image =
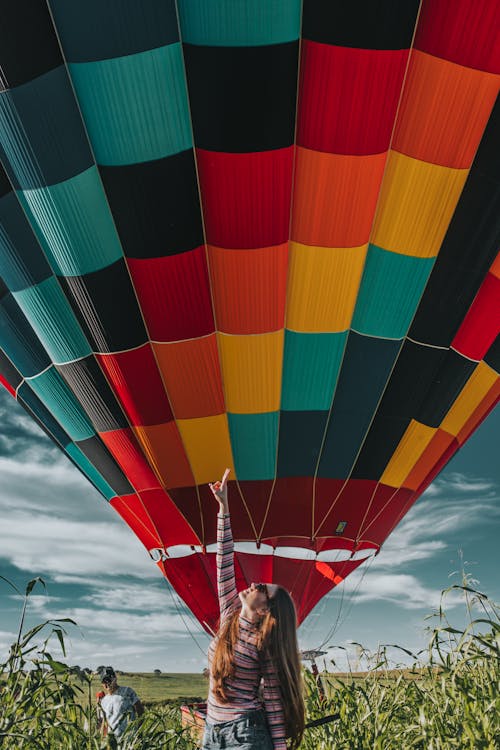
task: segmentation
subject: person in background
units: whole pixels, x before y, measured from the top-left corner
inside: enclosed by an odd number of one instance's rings
[[[99,676],[101,680],[103,691],[98,694],[98,718],[103,735],[108,737],[108,746],[113,747],[113,738],[119,741],[129,721],[134,718],[139,717],[144,713],[144,707],[134,690],[129,687],[122,687],[118,685],[115,670],[109,665],[100,671]]]
[[[299,654],[297,640],[297,619],[294,604],[288,592],[279,585],[268,583],[253,583],[245,590],[237,592],[235,581],[233,544],[226,482],[229,469],[220,482],[209,485],[219,505],[217,540],[217,577],[220,614],[219,631],[209,646],[209,690],[203,750],[217,750],[235,748],[242,750],[287,750],[287,737],[291,750],[295,750],[299,747],[304,729],[304,704]]]

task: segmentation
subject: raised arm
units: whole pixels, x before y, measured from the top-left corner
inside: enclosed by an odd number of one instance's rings
[[[226,470],[221,481],[209,485],[219,504],[219,510],[217,522],[217,550],[216,557],[218,593],[220,613],[220,624],[240,606],[235,580],[234,563],[234,547],[229,512],[227,485],[226,481],[229,470]]]

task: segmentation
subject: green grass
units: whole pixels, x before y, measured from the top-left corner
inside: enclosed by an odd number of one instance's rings
[[[120,673],[118,677],[118,685],[131,687],[145,704],[149,705],[158,704],[181,699],[196,700],[200,701],[205,700],[208,690],[208,681],[202,674],[188,673],[168,673],[157,675],[150,673]],[[93,695],[101,689],[101,684],[98,677],[92,675],[91,686]]]

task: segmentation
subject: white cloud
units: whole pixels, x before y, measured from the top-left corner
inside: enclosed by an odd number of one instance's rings
[[[147,587],[139,584],[121,584],[114,587],[102,587],[81,599],[99,608],[113,610],[139,610],[151,612],[165,610],[166,604],[166,585],[162,586],[161,590],[151,585]]]
[[[354,598],[356,602],[371,601],[387,601],[392,602],[406,609],[423,609],[437,608],[441,600],[441,590],[434,589],[422,584],[416,576],[407,574],[378,574],[369,570],[364,577],[360,571],[351,585],[355,586]],[[455,607],[464,600],[459,594],[451,593],[446,599],[447,607]]]
[[[129,575],[155,579],[162,575],[140,542],[125,525],[105,522],[84,522],[37,513],[14,510],[4,517],[2,524],[2,542],[0,557],[5,558],[18,569],[39,575],[57,575],[67,571],[73,576],[112,576]]]

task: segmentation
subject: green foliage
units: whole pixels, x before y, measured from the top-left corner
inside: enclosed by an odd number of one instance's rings
[[[469,585],[449,587],[443,595],[459,590],[464,596],[469,616],[468,626],[461,630],[452,626],[441,605],[436,616],[438,621],[431,630],[428,649],[425,658],[415,656],[405,649],[400,649],[415,660],[412,666],[402,669],[389,662],[386,646],[372,656],[359,646],[358,655],[367,660],[371,668],[361,677],[353,672],[342,675],[331,672],[321,674],[324,697],[311,673],[305,673],[307,716],[308,721],[339,713],[337,721],[306,730],[302,750],[399,750],[403,747],[409,750],[496,750],[500,745],[500,625],[497,607]],[[102,737],[98,730],[92,678],[86,671],[54,659],[49,650],[51,642],[57,643],[65,656],[66,625],[75,623],[68,619],[43,622],[25,633],[23,628],[28,599],[35,585],[45,586],[41,578],[30,581],[24,594],[18,635],[5,662],[0,665],[0,750],[100,750],[113,747],[112,741]],[[156,705],[149,706],[142,718],[130,723],[120,743],[120,750],[192,750],[197,746],[188,729],[182,726],[178,704]],[[479,608],[482,616],[475,618],[471,615]]]
[[[438,624],[432,629],[425,661],[416,658],[412,667],[395,671],[387,656],[387,648],[368,656],[373,666],[361,680],[349,674],[340,679],[330,674],[322,676],[327,699],[322,700],[313,675],[306,674],[308,719],[339,712],[338,721],[306,731],[302,750],[330,750],[333,746],[338,750],[399,750],[403,748],[417,750],[495,750],[500,747],[500,629],[498,608],[479,592],[466,585],[449,587],[443,594],[443,598],[452,591],[460,591],[464,594],[469,618],[468,626],[462,630],[451,626],[441,605],[437,614]],[[473,619],[471,613],[479,607],[485,616]]]

